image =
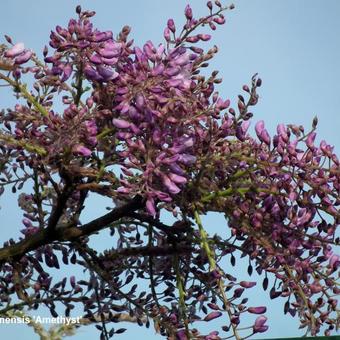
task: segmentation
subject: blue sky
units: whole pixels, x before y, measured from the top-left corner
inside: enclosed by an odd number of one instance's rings
[[[276,0],[235,0],[235,10],[226,14],[227,23],[214,32],[214,39],[206,44],[207,49],[215,43],[219,48],[219,53],[210,66],[210,70],[217,69],[224,80],[220,87],[220,93],[234,103],[242,85],[248,83],[254,73],[258,73],[264,82],[259,91],[260,97],[259,104],[255,107],[253,122],[263,118],[270,132],[274,132],[278,123],[293,123],[310,127],[314,115],[319,117],[318,140],[325,139],[338,150],[340,146],[340,116],[339,112],[340,102],[340,1],[336,0]],[[49,39],[49,31],[57,25],[66,25],[70,17],[74,17],[74,9],[77,4],[97,12],[94,22],[101,29],[119,32],[120,28],[128,23],[132,28],[131,36],[135,39],[136,44],[141,45],[149,39],[157,43],[162,41],[162,32],[168,18],[173,17],[178,26],[183,22],[183,10],[187,2],[191,4],[195,13],[202,14],[206,13],[205,1],[198,0],[186,1],[177,0],[77,1],[70,0],[46,1],[2,0],[0,16],[0,35],[8,34],[16,41],[23,41],[27,47],[36,51],[38,55]],[[267,304],[270,329],[264,336],[268,338],[301,335],[296,321],[282,315],[283,306],[279,303],[274,304],[258,289],[250,297],[256,304]],[[12,200],[0,198],[1,241],[18,235],[20,216]],[[26,327],[0,325],[1,334],[8,338],[14,338],[37,339],[32,331]],[[129,339],[136,337],[143,339],[159,339],[153,331],[129,326],[132,330],[118,339]],[[204,219],[208,230],[215,230],[224,223],[218,215],[208,215]],[[78,331],[74,339],[85,340],[94,338],[96,332],[87,327]],[[8,106],[12,101],[0,91],[1,108]],[[94,198],[92,206],[98,206],[97,212],[102,203]],[[244,264],[238,264],[238,272],[242,271]]]

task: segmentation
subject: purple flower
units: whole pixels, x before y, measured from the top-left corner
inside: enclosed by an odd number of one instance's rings
[[[264,316],[260,316],[256,318],[255,323],[253,327],[253,332],[256,333],[262,333],[268,330],[268,326],[265,325],[265,324],[267,320],[268,319]]]

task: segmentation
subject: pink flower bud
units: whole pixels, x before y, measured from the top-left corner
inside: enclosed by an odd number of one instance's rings
[[[169,195],[169,194],[159,191],[157,191],[156,194],[159,199],[165,202],[171,202],[172,200],[172,199]]]
[[[105,81],[112,80],[118,77],[119,76],[118,73],[108,68],[101,65],[98,65],[97,68],[97,70],[99,74],[103,79]]]
[[[102,57],[98,54],[92,54],[89,58],[89,60],[93,63],[97,65],[102,64],[103,60],[102,62]]]
[[[107,32],[98,32],[93,35],[91,40],[97,42],[103,42],[113,38],[113,33],[109,31],[105,31]]]
[[[323,289],[319,282],[313,282],[315,283],[311,284],[309,288],[310,288],[311,293],[316,294],[322,291]]]
[[[115,43],[109,42],[111,43],[106,43],[104,48],[100,49],[99,49],[98,53],[103,57],[108,58],[118,57],[120,55],[122,46],[121,43]]]
[[[250,307],[246,310],[250,313],[255,314],[262,314],[266,312],[266,307],[264,306],[260,306],[258,307]]]
[[[251,123],[248,119],[247,121],[243,121],[241,125],[242,133],[245,135],[247,132]]]
[[[261,120],[257,122],[255,126],[255,130],[258,137],[260,139],[262,131],[264,130],[264,122],[265,121]]]
[[[219,97],[216,103],[216,107],[220,110],[223,110],[228,108],[230,105],[230,100],[228,99],[224,101],[220,98]]]
[[[209,25],[210,27],[213,31],[217,29],[216,25],[212,22],[209,22]]]
[[[15,58],[15,64],[20,65],[25,63],[31,58],[32,54],[33,53],[29,50],[26,50],[24,53]]]
[[[13,58],[19,55],[24,52],[25,48],[23,43],[21,42],[20,42],[16,44],[11,48],[4,53],[5,57]]]
[[[143,50],[145,54],[150,60],[154,59],[154,56],[156,52],[156,50],[152,42],[150,41],[148,41],[145,45],[144,43]]]
[[[316,137],[316,133],[315,132],[311,132],[308,136],[306,140],[306,144],[309,149],[313,150],[314,148],[314,142]]]
[[[191,43],[195,43],[199,41],[200,39],[198,35],[194,36],[191,36],[186,38],[186,41]]]
[[[277,127],[277,131],[278,135],[282,137],[285,142],[287,142],[288,141],[287,128],[284,124],[279,124]]]
[[[154,199],[150,197],[147,199],[146,206],[147,210],[150,215],[155,216],[156,214],[156,212],[154,200]]]
[[[91,135],[96,135],[97,133],[97,126],[95,122],[95,120],[90,120],[92,121],[86,121],[84,125],[85,125],[87,132]]]
[[[173,62],[174,65],[181,66],[187,65],[189,62],[189,55],[185,53],[186,54],[183,54],[175,59]]]
[[[108,58],[102,57],[102,59],[101,57],[102,61],[105,65],[112,66],[116,64],[118,60],[118,58]]]
[[[167,23],[167,26],[171,32],[172,31],[174,34],[176,30],[174,21],[173,19],[169,19]]]
[[[215,22],[220,25],[223,25],[225,22],[226,21],[224,17],[222,16],[218,16],[220,17],[214,18],[214,22]]]
[[[296,140],[292,141],[292,142],[288,144],[287,149],[290,155],[294,156],[298,153],[296,153],[296,149],[298,142],[298,140]]]
[[[211,35],[207,34],[199,34],[198,37],[200,40],[205,41],[209,41],[211,39]]]
[[[169,178],[175,183],[179,184],[183,184],[187,183],[187,178],[184,177],[173,173],[169,173]]]
[[[238,317],[240,316],[234,315],[230,318],[231,323],[235,325],[238,325],[240,322],[240,318]]]
[[[71,276],[70,279],[70,283],[73,289],[75,287],[76,281],[75,276]]]
[[[87,65],[84,68],[84,73],[87,78],[87,79],[92,80],[96,80],[94,81],[101,79],[99,75],[91,66]]]
[[[325,140],[322,140],[320,143],[320,148],[324,154],[328,156],[329,157],[333,156],[332,155],[332,152],[334,147],[332,147],[328,144],[327,144]]]
[[[256,133],[260,141],[266,143],[264,144],[270,145],[270,137],[268,132],[265,128],[264,125],[264,121],[262,120],[258,122],[257,121],[255,128]]]
[[[94,101],[92,97],[90,97],[86,99],[86,104],[88,108],[92,108],[92,107],[94,103]]]
[[[256,282],[242,281],[241,280],[240,285],[241,287],[246,288],[251,288],[255,286],[256,284]]]
[[[235,298],[239,298],[243,293],[244,292],[244,288],[237,288],[236,290],[235,288],[234,295]]]
[[[123,129],[131,127],[130,126],[130,122],[127,121],[122,119],[113,119],[112,121],[113,125],[117,127],[118,128],[123,128]]]
[[[188,154],[181,154],[178,159],[178,161],[184,164],[189,165],[190,165],[196,162],[196,157],[192,155]]]
[[[333,269],[334,270],[336,270],[340,265],[340,256],[335,254],[331,256],[329,260],[329,267]]]
[[[185,15],[188,20],[191,20],[193,16],[192,10],[189,4],[185,7]]]
[[[165,68],[164,64],[158,64],[157,66],[152,69],[151,73],[153,76],[157,76],[162,74]]]
[[[180,192],[180,188],[172,181],[170,179],[167,175],[162,175],[163,182],[166,187],[171,194],[176,194]]]
[[[129,189],[125,187],[120,187],[115,190],[119,193],[124,194],[128,194],[130,193],[130,189]]]
[[[175,313],[171,313],[169,317],[171,323],[175,325],[176,323],[177,325],[178,320],[177,315]]]
[[[222,312],[218,311],[216,311],[209,313],[204,319],[204,321],[210,321],[215,319],[221,316],[222,316]]]
[[[30,228],[28,227],[32,227],[32,224],[30,220],[26,218],[25,217],[22,221],[25,226],[25,227]]]
[[[63,76],[61,80],[61,81],[65,82],[64,81],[68,80],[72,73],[72,67],[70,63],[67,63],[64,68],[63,71]]]
[[[11,44],[12,44],[12,38],[9,36],[5,34],[4,36],[8,43]]]
[[[217,304],[213,303],[208,303],[208,305],[207,303],[208,307],[214,310],[220,310],[220,308]]]
[[[87,157],[91,155],[91,150],[90,150],[84,146],[79,144],[76,144],[73,148],[73,152],[77,154],[79,154],[83,156]]]
[[[163,34],[166,41],[169,42],[171,40],[170,35],[170,31],[168,27],[166,27]]]
[[[143,95],[139,93],[139,95],[138,93],[135,100],[136,106],[139,110],[143,110],[145,106],[145,99]]]
[[[186,334],[186,331],[184,330],[179,330],[176,334],[176,340],[188,340],[188,338]]]
[[[265,316],[259,316],[255,321],[253,328],[254,333],[260,333],[265,332],[268,328],[268,326],[265,326],[267,319]]]
[[[169,67],[165,70],[164,74],[167,76],[171,77],[175,76],[179,74],[181,70],[180,68],[175,66],[176,67]]]
[[[264,129],[261,134],[260,139],[263,142],[269,146],[271,141],[268,131],[265,129]]]

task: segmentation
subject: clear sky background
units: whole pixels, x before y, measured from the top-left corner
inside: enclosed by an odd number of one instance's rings
[[[258,72],[263,81],[263,86],[259,89],[260,101],[254,110],[253,127],[256,120],[264,119],[269,131],[273,133],[278,123],[294,123],[310,127],[314,115],[319,116],[318,141],[324,139],[335,147],[337,155],[340,147],[340,18],[340,0],[235,0],[236,9],[226,13],[228,23],[213,33],[214,39],[206,44],[207,48],[215,44],[219,46],[220,51],[210,66],[210,70],[217,69],[224,80],[219,89],[223,97],[231,99],[234,104],[243,84],[249,83],[252,75]],[[9,34],[16,42],[21,41],[39,54],[49,39],[49,31],[57,25],[65,26],[70,18],[75,16],[74,7],[80,3],[84,9],[96,10],[97,14],[94,20],[99,29],[108,30],[118,33],[121,27],[127,24],[133,27],[131,35],[139,46],[149,39],[156,43],[161,42],[163,29],[168,18],[173,17],[178,27],[184,22],[183,10],[187,2],[191,4],[195,13],[206,14],[205,0],[186,1],[176,0],[134,0],[118,1],[114,0],[86,1],[63,0],[53,1],[2,0],[0,12],[0,35]],[[270,329],[262,338],[297,336],[304,334],[298,328],[298,321],[283,315],[283,300],[270,301],[267,294],[253,288],[248,294],[255,305],[267,304]],[[1,243],[10,237],[17,238],[19,234],[21,216],[16,208],[14,200],[0,197],[0,207]],[[37,338],[28,326],[8,326],[0,325],[0,336],[9,339],[24,338],[28,340]],[[129,332],[116,337],[120,339],[159,339],[152,329],[148,330],[128,325]],[[218,215],[208,215],[204,220],[209,231],[226,228],[225,223]],[[80,329],[73,339],[84,340],[97,338],[97,331],[89,327]],[[94,199],[91,206],[96,211],[88,211],[88,218],[97,215],[103,204],[98,200]],[[0,108],[10,105],[13,101],[0,91]],[[246,264],[238,262],[237,273],[242,272]],[[247,274],[240,278],[247,279]]]

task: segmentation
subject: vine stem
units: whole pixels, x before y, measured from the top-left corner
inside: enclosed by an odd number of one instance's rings
[[[14,88],[18,90],[26,100],[34,106],[43,116],[48,117],[49,113],[47,109],[36,100],[33,95],[29,93],[26,87],[26,85],[23,85],[19,83],[0,73],[0,79],[4,80]]]
[[[206,231],[203,226],[198,210],[195,210],[194,215],[195,221],[199,229],[201,240],[201,244],[208,258],[210,271],[212,271],[217,268],[215,259],[212,252],[208,242],[208,235]],[[222,277],[218,279],[218,285],[220,293],[222,296],[225,307],[229,317],[234,335],[236,340],[240,340],[242,339],[238,333],[237,328],[238,327],[231,322],[232,312],[230,307],[230,303],[226,295],[225,290],[223,278]]]
[[[185,301],[185,294],[186,296],[185,290],[183,284],[183,282],[180,271],[180,262],[177,253],[174,257],[174,264],[176,276],[177,290],[178,288],[179,296],[180,316],[183,320],[185,327],[187,337],[190,339],[191,337],[188,325],[187,313]]]

